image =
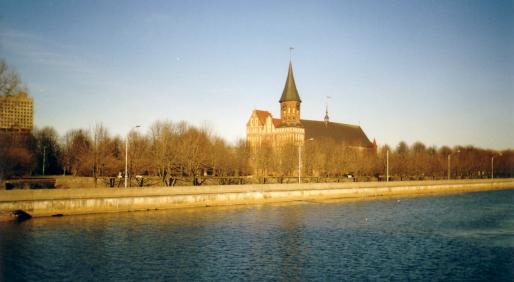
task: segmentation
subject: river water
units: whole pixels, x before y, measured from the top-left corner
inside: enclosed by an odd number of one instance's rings
[[[34,219],[20,223],[0,223],[0,281],[211,281],[215,280],[290,281],[394,280],[453,281],[514,281],[514,189],[507,190],[413,198],[393,198],[359,201],[300,202],[254,206],[200,208],[177,210],[123,213]]]

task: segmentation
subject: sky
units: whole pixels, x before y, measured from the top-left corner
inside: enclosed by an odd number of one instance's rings
[[[268,110],[277,118],[292,46],[292,60],[297,87],[302,100],[301,113],[303,119],[323,120],[327,98],[331,121],[360,125],[371,140],[376,139],[379,145],[420,141],[428,145],[470,145],[494,149],[514,148],[514,1],[506,1],[206,1],[16,1],[0,0],[0,57],[19,73],[35,103],[34,123],[37,127],[52,126],[61,134],[72,128],[92,128],[101,122],[114,135],[125,135],[134,125],[143,125],[139,130],[146,132],[155,120],[187,121],[198,126],[208,125],[215,134],[231,142],[245,137],[246,123],[253,109]]]

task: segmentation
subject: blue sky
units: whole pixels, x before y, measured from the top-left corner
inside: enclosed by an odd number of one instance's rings
[[[402,140],[409,142],[421,141],[428,145],[473,145],[494,149],[514,148],[514,3],[510,1],[177,1],[0,1],[0,56],[19,72],[35,101],[35,123],[38,127],[53,126],[62,134],[70,128],[91,128],[97,123],[103,123],[114,134],[125,134],[132,125],[141,124],[146,131],[154,120],[186,120],[197,125],[207,124],[220,136],[232,141],[245,136],[245,124],[253,108],[268,110],[278,116],[278,103],[286,78],[290,46],[294,47],[293,64],[297,86],[302,100],[302,118],[322,120],[324,113],[326,96],[330,96],[329,113],[332,121],[361,125],[370,139],[376,138],[378,143],[395,145]]]

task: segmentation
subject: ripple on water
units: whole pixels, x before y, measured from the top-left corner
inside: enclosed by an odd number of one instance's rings
[[[506,190],[437,197],[424,197],[351,202],[346,201],[338,202],[240,207],[207,208],[36,219],[19,224],[0,223],[0,280],[4,281],[141,280],[161,281],[178,280],[210,281],[215,280],[301,280],[326,281],[355,280],[400,280],[513,281],[514,223],[513,190]]]

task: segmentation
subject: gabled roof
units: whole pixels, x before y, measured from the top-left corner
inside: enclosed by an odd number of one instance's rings
[[[257,110],[255,110],[255,112],[261,123],[264,124],[267,117],[272,115],[271,114],[271,113],[267,111]]]
[[[311,138],[318,139],[332,139],[336,141],[336,142],[340,142],[348,146],[361,147],[372,147],[373,145],[365,134],[360,126],[338,123],[330,122],[326,123],[323,121],[305,120],[301,120],[305,130],[305,139],[307,140]]]
[[[284,89],[281,97],[279,101],[281,103],[285,101],[296,101],[301,102],[301,100],[296,87],[294,77],[293,75],[293,71],[291,62],[290,61],[289,66],[288,73]]]
[[[270,112],[266,111],[258,110],[254,110],[252,114],[253,115],[254,113],[257,117],[260,125],[264,125],[268,117],[272,118],[272,116]],[[250,121],[250,119],[247,124],[248,125]]]
[[[273,118],[270,112],[266,111],[258,110],[254,110],[255,113],[259,121],[260,125],[264,125],[266,121],[266,120],[269,116],[272,120],[272,124],[277,128],[281,126],[281,119],[275,118]]]

